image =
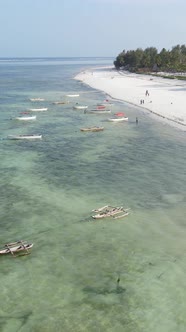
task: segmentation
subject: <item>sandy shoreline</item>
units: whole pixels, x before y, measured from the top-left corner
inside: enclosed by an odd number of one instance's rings
[[[122,71],[117,71],[112,67],[102,67],[100,68],[96,68],[79,73],[75,78],[96,89],[103,91],[111,97],[118,100],[127,102],[142,108],[148,112],[150,112],[159,119],[168,123],[173,126],[186,131],[186,81],[183,81],[175,79],[167,79],[146,75],[133,74]],[[148,91],[148,95],[146,95],[146,91]]]

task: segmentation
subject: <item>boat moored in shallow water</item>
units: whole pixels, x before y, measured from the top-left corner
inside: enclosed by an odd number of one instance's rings
[[[129,215],[129,209],[126,209],[122,207],[114,207],[107,205],[100,208],[93,210],[94,212],[98,212],[97,214],[92,216],[93,219],[100,219],[108,217],[113,217],[115,219],[121,218],[126,216]]]
[[[44,101],[44,98],[30,98],[30,101]]]
[[[114,117],[108,119],[108,121],[113,122],[119,122],[128,121],[128,117],[126,117],[126,115],[122,112],[117,112],[119,113],[115,113],[114,116]]]
[[[3,248],[1,249],[0,250],[0,255],[8,254],[12,254],[12,256],[16,257],[17,255],[15,254],[20,254],[18,253],[23,252],[23,256],[24,255],[30,254],[30,250],[33,246],[33,243],[28,243],[25,241],[20,240],[15,242],[5,244]]]
[[[71,98],[75,97],[79,97],[79,94],[68,94],[65,96],[69,97],[73,97]]]
[[[8,139],[13,140],[29,140],[42,139],[42,135],[40,134],[33,134],[29,135],[8,135]]]
[[[97,132],[105,130],[104,129],[104,127],[90,127],[86,128],[81,128],[80,130],[84,132]]]
[[[36,116],[19,116],[21,117],[16,117],[15,120],[25,121],[36,120]]]
[[[89,110],[85,110],[85,113],[96,114],[107,114],[111,113],[111,110],[109,109],[93,109]]]
[[[86,105],[81,105],[77,104],[73,106],[73,109],[82,110],[84,110],[88,108],[88,106]]]
[[[32,108],[30,109],[29,110],[29,111],[38,112],[46,111],[49,109],[47,108]]]

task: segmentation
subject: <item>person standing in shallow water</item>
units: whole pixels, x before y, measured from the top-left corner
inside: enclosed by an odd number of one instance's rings
[[[138,124],[138,117],[136,117],[136,124]]]

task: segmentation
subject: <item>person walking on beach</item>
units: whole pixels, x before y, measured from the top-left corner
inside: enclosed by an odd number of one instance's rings
[[[148,96],[149,96],[149,93],[147,89],[145,95]]]

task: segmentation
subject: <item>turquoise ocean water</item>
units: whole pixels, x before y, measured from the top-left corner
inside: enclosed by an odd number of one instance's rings
[[[24,239],[35,244],[30,255],[16,258],[6,255],[0,257],[0,332],[7,332],[112,332],[185,332],[186,326],[186,240],[186,153],[185,133],[154,120],[146,113],[137,108],[124,103],[114,102],[111,112],[124,111],[129,117],[128,123],[115,124],[107,122],[108,115],[92,115],[72,109],[76,102],[92,106],[108,97],[72,78],[84,69],[100,65],[112,65],[112,59],[90,58],[60,58],[58,59],[1,59],[0,66],[0,238],[1,245],[15,240]],[[131,214],[123,219],[106,219],[95,221],[91,218],[91,210],[107,204],[131,208]],[[21,113],[35,107],[48,107],[48,112],[38,112],[36,122],[21,123],[13,119]],[[41,133],[44,138],[40,141],[13,141],[6,139],[9,134],[32,134]],[[105,131],[94,133],[82,133],[80,128],[92,125],[104,126]],[[79,98],[71,98],[69,104],[54,106],[53,101],[67,100],[66,94],[78,94]],[[44,102],[32,102],[28,99],[38,97],[45,98]],[[135,122],[137,116],[139,120],[138,126]]]

